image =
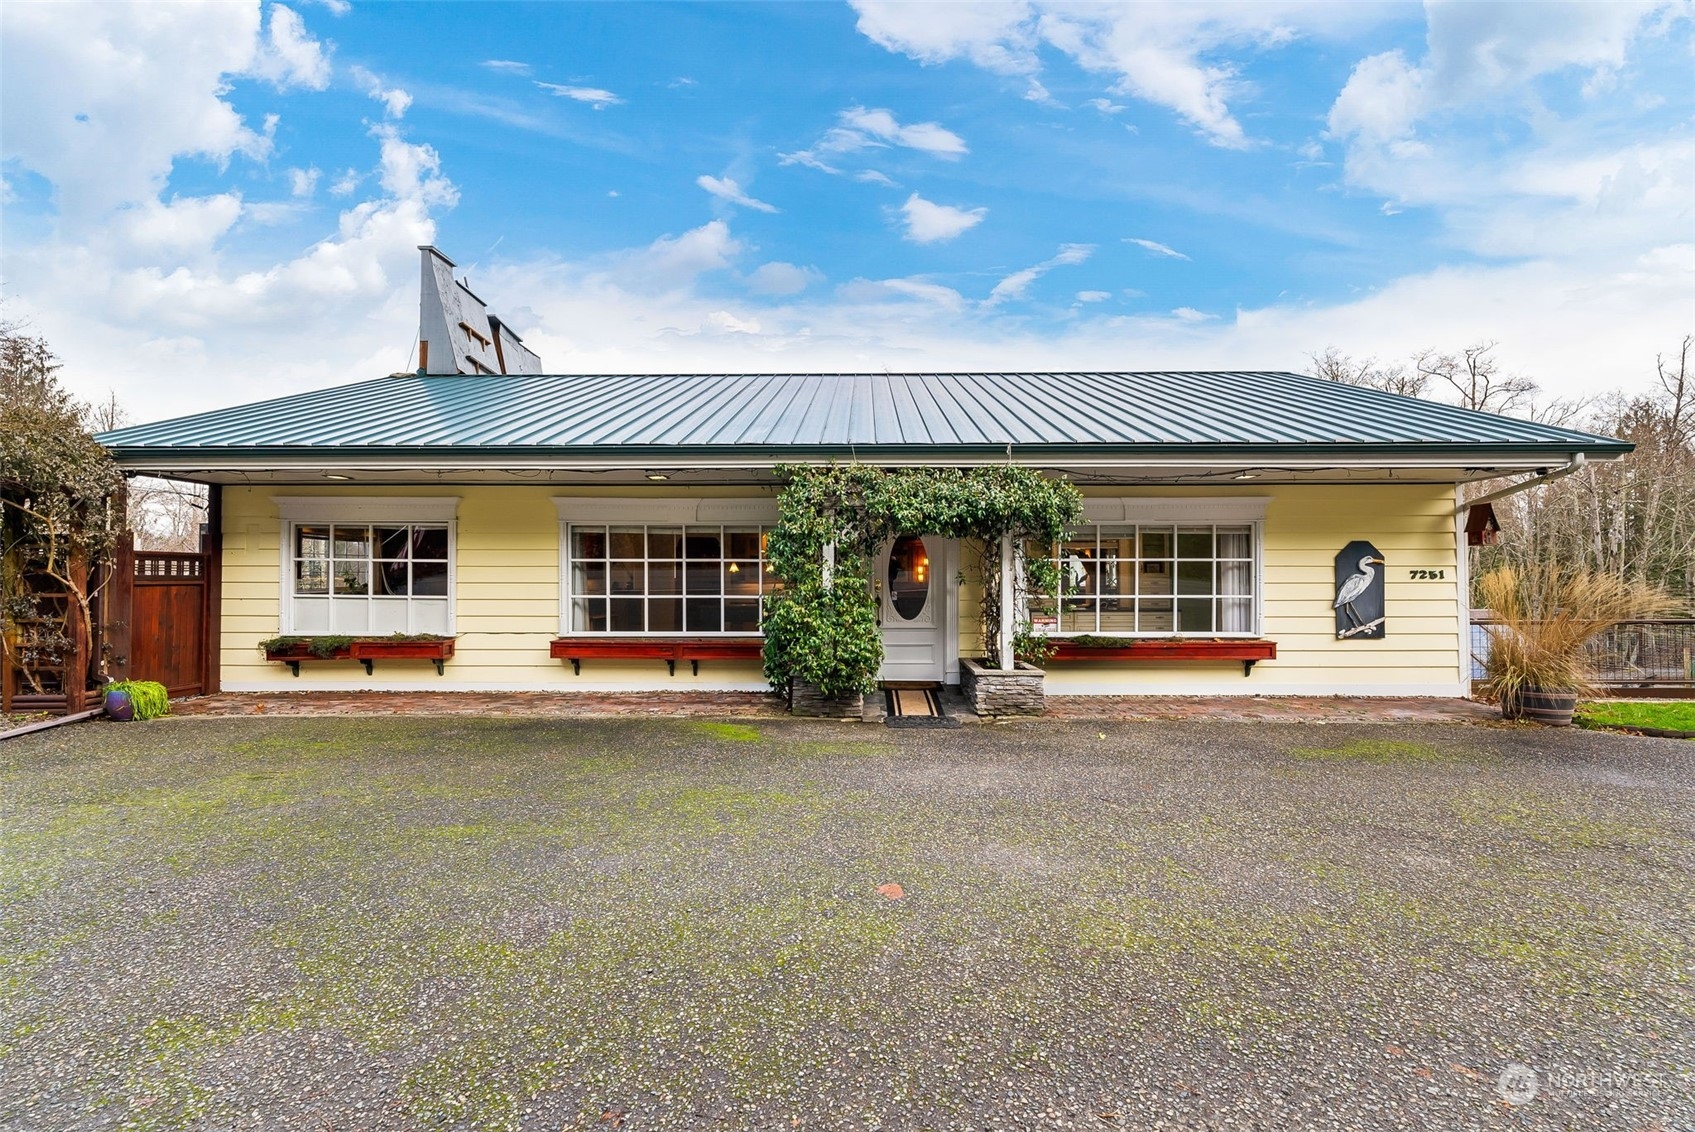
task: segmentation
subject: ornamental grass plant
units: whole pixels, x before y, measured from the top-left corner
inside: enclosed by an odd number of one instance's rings
[[[1502,566],[1482,576],[1477,580],[1477,596],[1494,617],[1485,627],[1491,639],[1485,670],[1489,694],[1502,704],[1513,704],[1526,692],[1553,691],[1582,695],[1594,693],[1594,678],[1586,647],[1593,639],[1622,622],[1667,614],[1675,608],[1675,601],[1661,588],[1621,576],[1545,563],[1522,567]]]
[[[134,708],[134,719],[143,721],[169,715],[169,696],[166,687],[159,682],[140,680],[126,680],[108,683],[103,690],[104,693],[121,692],[128,695]]]

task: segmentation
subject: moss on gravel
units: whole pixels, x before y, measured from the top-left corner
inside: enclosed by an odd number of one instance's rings
[[[1494,1003],[1512,1000],[1517,1020],[1580,1043],[1667,1028],[1690,1008],[1691,918],[1680,865],[1695,849],[1687,821],[1644,791],[1555,794],[1557,778],[1468,749],[1469,731],[1295,749],[1296,759],[1426,767],[1385,792],[1370,775],[1268,774],[1278,750],[1247,727],[1224,749],[1146,742],[1147,730],[1064,728],[874,735],[833,724],[702,725],[688,721],[302,720],[183,721],[0,752],[0,1016],[7,1019],[0,1067],[44,1066],[78,1080],[82,1100],[136,1128],[194,1127],[260,1106],[217,1068],[257,1041],[279,1075],[321,1034],[344,1038],[369,1064],[384,1105],[408,1126],[509,1129],[540,1105],[554,1124],[594,1123],[604,1108],[758,1114],[785,1125],[849,1111],[867,1125],[913,1110],[934,1126],[971,1123],[973,1102],[1003,1082],[1074,1082],[1081,1066],[1099,1064],[1110,1081],[1184,1055],[1161,1042],[1269,1059],[1287,1046],[1366,1032],[1411,1041],[1511,1042]]]
[[[1454,751],[1440,749],[1433,744],[1381,739],[1356,739],[1334,747],[1294,747],[1288,753],[1296,759],[1365,763],[1375,765],[1396,765],[1447,761],[1464,756]]]

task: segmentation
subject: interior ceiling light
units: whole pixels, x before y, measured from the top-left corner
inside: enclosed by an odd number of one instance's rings
[[[664,481],[670,478],[668,473],[655,471],[653,472],[647,472],[645,478],[651,481]]]

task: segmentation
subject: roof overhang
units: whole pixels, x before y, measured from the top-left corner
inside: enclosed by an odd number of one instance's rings
[[[1266,482],[1470,482],[1558,468],[1581,455],[1594,462],[1618,459],[1633,449],[1622,441],[1580,447],[1389,445],[1147,445],[1141,446],[1035,445],[995,447],[856,447],[708,448],[623,446],[609,449],[463,448],[277,447],[112,448],[114,459],[128,473],[210,483],[312,483],[344,478],[364,483],[640,483],[660,474],[681,483],[770,483],[780,465],[858,462],[889,467],[967,467],[1010,463],[1066,473],[1082,482],[1163,484],[1212,483],[1251,479]]]

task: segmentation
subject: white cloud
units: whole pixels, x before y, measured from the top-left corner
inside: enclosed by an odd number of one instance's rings
[[[1653,83],[1655,74],[1636,75],[1632,45],[1666,33],[1670,22],[1688,19],[1693,9],[1657,3],[1619,3],[1602,5],[1462,5],[1433,7],[1428,14],[1425,54],[1415,62],[1399,51],[1375,54],[1359,61],[1328,114],[1328,136],[1344,146],[1344,181],[1348,186],[1382,196],[1386,215],[1416,207],[1437,210],[1452,243],[1478,255],[1584,259],[1603,271],[1625,258],[1686,237],[1688,186],[1695,175],[1695,145],[1685,135],[1643,122],[1636,89],[1614,83],[1618,75],[1635,75],[1639,84]],[[1548,104],[1562,98],[1582,103],[1604,99],[1606,106],[1553,113]]]
[[[677,369],[734,372],[1062,369],[1122,369],[1127,361],[1146,369],[1302,369],[1311,353],[1331,344],[1350,353],[1398,358],[1426,346],[1450,347],[1484,337],[1499,339],[1502,358],[1558,395],[1594,391],[1597,373],[1614,383],[1642,389],[1652,374],[1653,352],[1673,345],[1687,323],[1687,298],[1695,246],[1680,253],[1641,260],[1599,277],[1553,262],[1443,269],[1408,276],[1370,295],[1337,303],[1291,302],[1207,317],[1208,312],[1125,314],[1109,303],[1084,309],[1060,332],[1001,317],[932,278],[858,279],[796,299],[732,302],[684,287],[661,293],[628,289],[605,263],[509,263],[484,276],[501,293],[519,295],[538,313],[538,325],[524,336],[556,372],[647,372]],[[707,329],[715,311],[760,330],[713,334]]]
[[[1162,243],[1143,238],[1129,237],[1124,241],[1140,247],[1151,254],[1158,257],[1178,259],[1188,261],[1190,257]]]
[[[902,277],[878,280],[856,279],[838,288],[837,297],[853,308],[868,305],[883,305],[892,300],[908,303],[918,303],[948,311],[961,311],[967,306],[965,298],[956,290],[923,277]]]
[[[1003,3],[911,4],[901,0],[852,0],[859,15],[858,30],[880,45],[930,65],[963,58],[989,70],[1031,82],[1041,69],[1039,50],[1044,44],[1060,50],[1086,71],[1113,77],[1109,94],[1129,95],[1170,109],[1215,145],[1239,149],[1251,144],[1229,104],[1247,92],[1232,63],[1215,58],[1227,46],[1269,51],[1302,34],[1325,34],[1378,18],[1371,5],[1310,4],[1295,0],[1273,3],[1127,3],[1083,5],[1066,0]],[[1111,104],[1102,99],[1090,104],[1106,113]]]
[[[1022,2],[1001,3],[989,2],[929,5],[858,0],[853,4],[859,14],[858,31],[888,50],[904,53],[926,64],[939,64],[962,56],[982,67],[1009,74],[1028,74],[1040,69],[1034,53],[1040,39],[1034,5]]]
[[[452,207],[458,196],[432,148],[407,141],[392,124],[371,129],[381,193],[350,204],[318,241],[281,261],[242,266],[245,256],[228,247],[242,223],[265,224],[308,213],[288,201],[245,204],[234,190],[200,197],[151,198],[111,209],[72,232],[62,229],[32,245],[7,247],[6,269],[44,335],[60,346],[71,366],[66,378],[88,394],[111,389],[149,417],[196,410],[218,401],[253,399],[280,391],[247,375],[287,373],[286,390],[402,369],[416,329],[417,244],[435,242],[434,211]],[[318,171],[293,169],[289,179],[306,188]],[[110,155],[114,165],[124,165],[128,155],[121,147]]]
[[[688,285],[700,275],[729,267],[743,246],[733,238],[726,223],[721,220],[715,220],[677,236],[661,236],[639,253],[626,257],[617,273],[627,281],[643,286],[670,289]]]
[[[1042,83],[1033,78],[1028,81],[1028,85],[1023,97],[1027,101],[1052,108],[1064,109],[1063,105],[1057,101]]]
[[[243,213],[242,197],[236,191],[201,197],[174,197],[167,203],[156,199],[118,212],[108,235],[115,238],[108,246],[128,260],[151,262],[158,259],[197,258],[211,251],[218,240],[232,228]]]
[[[315,3],[329,11],[333,15],[338,17],[347,15],[353,9],[350,0],[308,0],[309,3]]]
[[[1106,301],[1112,298],[1112,292],[1098,290],[1084,290],[1076,293],[1076,300],[1081,303],[1098,303]]]
[[[861,182],[875,184],[887,187],[898,187],[896,182],[884,173],[874,169],[865,169],[854,174],[854,179]]]
[[[1200,311],[1192,307],[1182,306],[1172,310],[1171,315],[1183,323],[1199,323],[1217,319],[1216,315]]]
[[[913,192],[901,207],[906,227],[905,237],[914,243],[927,244],[951,240],[980,223],[987,215],[987,208],[982,207],[963,209],[928,201]]]
[[[830,162],[838,156],[875,148],[899,146],[949,160],[957,160],[970,152],[963,138],[934,121],[902,125],[890,110],[854,106],[839,112],[838,123],[810,148],[780,155],[782,164],[800,164],[830,173],[840,172]]]
[[[370,97],[384,104],[385,112],[388,117],[397,119],[403,117],[413,100],[410,94],[403,89],[387,87],[381,78],[362,66],[356,65],[349,70],[350,75]]]
[[[440,174],[440,157],[431,145],[407,143],[394,125],[384,124],[372,128],[371,135],[380,141],[379,181],[389,195],[398,200],[415,201],[425,206],[451,208],[458,202],[458,191],[452,183]]]
[[[1089,259],[1095,246],[1086,244],[1066,244],[1061,246],[1056,255],[1038,264],[1007,275],[995,285],[986,301],[987,306],[995,306],[1007,301],[1025,298],[1030,286],[1039,278],[1056,267],[1081,264]]]
[[[314,166],[306,169],[298,168],[291,168],[286,172],[289,178],[291,195],[298,197],[310,197],[315,193],[316,187],[321,176],[321,171]]]
[[[345,196],[353,193],[364,179],[363,175],[357,169],[349,168],[343,172],[329,188],[331,194],[337,196]]]
[[[329,85],[331,71],[328,55],[321,43],[308,33],[300,16],[291,9],[279,4],[271,4],[267,29],[267,38],[255,57],[250,73],[269,80],[280,87],[299,86],[322,91]]]
[[[61,223],[78,228],[116,206],[156,199],[177,157],[195,156],[220,165],[238,154],[261,159],[271,150],[271,139],[250,127],[225,98],[229,76],[247,72],[260,49],[262,30],[257,6],[215,3],[206,5],[99,5],[11,4],[4,7],[5,63],[0,69],[0,131],[6,156],[53,183]]]
[[[1329,113],[1327,121],[1330,134],[1335,137],[1357,137],[1365,141],[1384,142],[1404,137],[1423,109],[1423,74],[1409,64],[1404,54],[1399,49],[1368,57],[1357,64]]]
[[[758,335],[761,331],[760,320],[740,318],[728,311],[718,310],[710,313],[700,328],[703,333]]]
[[[1358,62],[1328,114],[1329,134],[1363,148],[1412,137],[1421,118],[1487,101],[1489,113],[1522,113],[1540,108],[1532,80],[1572,69],[1582,73],[1584,96],[1592,97],[1610,84],[1612,75],[1624,65],[1632,42],[1651,27],[1656,13],[1678,10],[1663,0],[1618,0],[1608,4],[1530,5],[1432,5],[1427,12],[1425,59],[1414,65],[1399,49],[1370,56]]]
[[[773,261],[759,266],[747,279],[748,288],[757,293],[774,296],[786,296],[798,294],[825,277],[816,267],[808,266],[802,267],[787,262]]]
[[[1121,104],[1117,104],[1106,98],[1097,97],[1088,100],[1084,103],[1104,114],[1113,115],[1121,112],[1126,108]]]
[[[500,59],[490,59],[482,61],[481,66],[494,72],[523,76],[527,76],[532,73],[533,67],[525,62]]]
[[[735,180],[728,178],[718,178],[707,175],[700,175],[696,180],[697,185],[714,197],[744,207],[767,213],[775,213],[779,211],[775,206],[749,196]]]
[[[853,107],[842,112],[840,118],[843,126],[877,141],[909,148],[953,160],[968,153],[968,147],[960,136],[934,122],[925,122],[902,126],[889,110]]]
[[[558,96],[589,104],[596,110],[602,110],[609,106],[622,104],[624,100],[610,91],[598,88],[565,85],[536,81],[535,85]]]

